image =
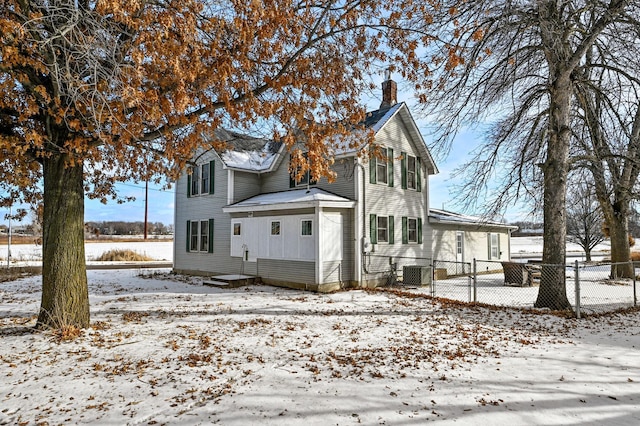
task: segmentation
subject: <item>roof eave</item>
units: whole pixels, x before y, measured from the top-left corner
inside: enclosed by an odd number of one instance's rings
[[[245,205],[241,206],[226,206],[222,208],[224,213],[238,213],[247,212],[270,211],[275,210],[279,211],[306,208],[340,208],[351,209],[355,207],[356,201],[335,201],[317,200],[315,201],[291,202],[268,204]]]
[[[458,221],[452,220],[445,220],[429,217],[428,219],[430,224],[455,225],[460,226],[494,228],[499,228],[510,229],[514,230],[519,228],[517,226],[497,223],[485,222]]]

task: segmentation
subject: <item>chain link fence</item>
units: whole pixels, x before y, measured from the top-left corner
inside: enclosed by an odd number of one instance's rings
[[[464,302],[477,302],[491,305],[527,308],[545,308],[555,310],[572,310],[578,318],[582,315],[610,312],[636,306],[638,302],[637,290],[637,276],[638,272],[634,263],[591,263],[577,262],[567,265],[551,265],[538,262],[520,262],[475,260],[471,263],[424,259],[398,258],[396,276],[388,283],[414,287],[419,291],[427,291],[434,297],[458,300]],[[415,274],[419,270],[420,278],[416,279]],[[424,278],[427,273],[431,279]]]

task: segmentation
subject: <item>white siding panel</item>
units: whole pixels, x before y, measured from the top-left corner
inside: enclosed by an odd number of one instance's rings
[[[323,229],[321,230],[322,234],[323,260],[326,261],[334,261],[343,259],[343,218],[341,214],[337,213],[323,213]]]

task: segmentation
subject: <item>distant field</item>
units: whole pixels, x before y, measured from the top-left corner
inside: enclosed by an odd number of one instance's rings
[[[112,242],[144,242],[145,240],[142,235],[111,235],[107,236],[103,236],[87,238],[84,242],[89,243],[97,242],[99,243]],[[41,244],[41,237],[27,235],[13,234],[11,237],[11,244]],[[173,241],[173,235],[149,235],[146,241],[155,241],[153,240],[169,241]],[[0,237],[0,244],[8,245],[8,235],[2,234]]]

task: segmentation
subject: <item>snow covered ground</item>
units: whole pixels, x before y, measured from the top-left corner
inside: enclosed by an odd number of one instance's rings
[[[159,261],[161,260],[172,261],[173,257],[173,241],[155,240],[149,240],[146,242],[142,241],[138,242],[94,242],[90,241],[85,243],[85,255],[88,262],[93,261],[102,254],[112,249],[128,249],[148,256]],[[15,244],[11,246],[11,258],[13,263],[20,263],[42,261],[42,246],[33,244]],[[8,251],[7,245],[0,245],[0,262],[6,262]]]
[[[633,425],[640,423],[640,370],[637,363],[640,344],[640,313],[577,320],[512,310],[459,306],[452,302],[440,303],[408,291],[348,291],[325,295],[261,286],[232,289],[203,287],[198,279],[121,270],[117,271],[89,271],[92,326],[75,339],[65,342],[57,333],[33,331],[40,295],[39,276],[0,284],[0,424],[148,424],[191,425],[216,423],[226,425],[343,425],[358,424],[417,425],[436,420],[439,424],[544,425],[598,424]]]
[[[532,237],[512,237],[510,251],[512,258],[532,258],[541,257],[543,245],[543,236],[534,236]],[[571,261],[576,260],[585,260],[583,249],[578,244],[567,242],[566,246],[567,254]],[[608,257],[610,252],[611,247],[609,239],[597,245],[592,251],[594,260],[600,260],[604,257]]]

